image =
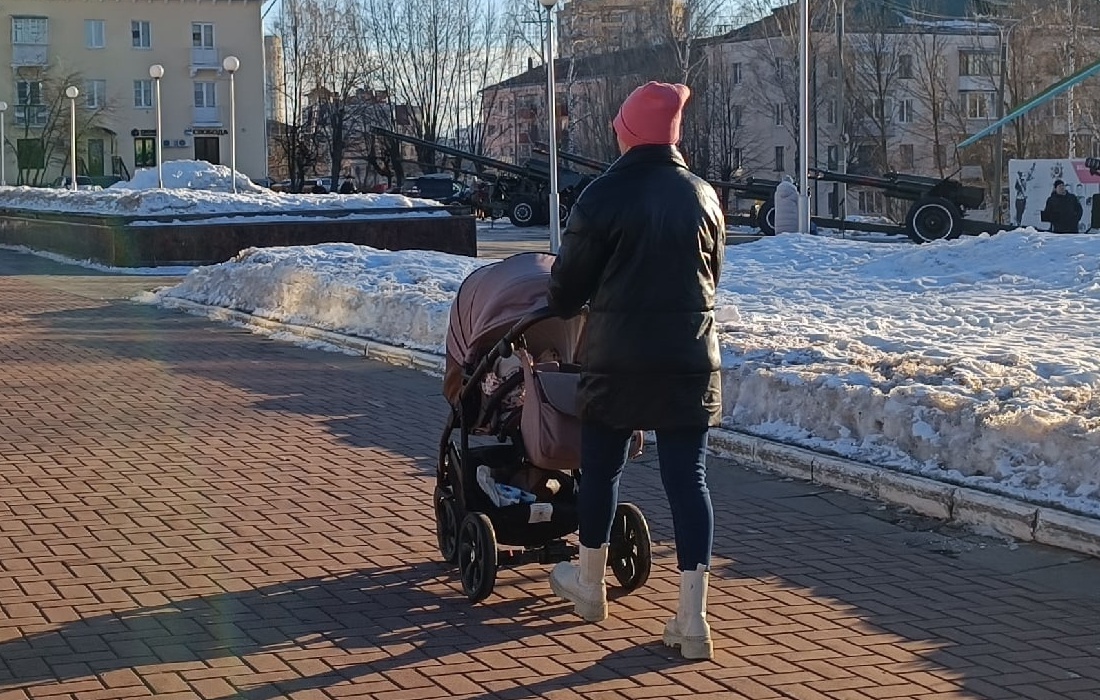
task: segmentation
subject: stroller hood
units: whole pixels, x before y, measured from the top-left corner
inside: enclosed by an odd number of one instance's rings
[[[462,386],[464,366],[473,364],[488,352],[512,326],[529,314],[545,306],[550,277],[550,270],[556,256],[545,253],[522,253],[477,269],[464,280],[451,307],[446,343],[446,365],[443,394],[452,405],[457,403]]]

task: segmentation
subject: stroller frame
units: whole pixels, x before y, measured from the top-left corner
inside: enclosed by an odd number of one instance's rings
[[[544,307],[531,312],[514,324],[473,367],[464,366],[462,387],[457,400],[452,404],[439,444],[434,503],[438,549],[446,563],[457,564],[464,591],[471,602],[479,602],[492,593],[498,567],[531,563],[548,564],[570,560],[579,550],[563,538],[577,530],[575,502],[562,498],[554,502],[552,520],[530,524],[530,505],[494,506],[475,480],[475,458],[515,462],[517,456],[526,457],[516,429],[506,435],[507,427],[497,425],[494,431],[500,445],[470,446],[470,436],[499,406],[506,391],[495,392],[493,397],[482,397],[481,382],[499,359],[512,356],[518,340],[534,325],[556,316]],[[609,558],[612,570],[621,587],[628,592],[642,586],[648,578],[652,562],[649,528],[641,511],[633,504],[620,502],[613,521]],[[452,439],[456,430],[459,434],[457,443]]]

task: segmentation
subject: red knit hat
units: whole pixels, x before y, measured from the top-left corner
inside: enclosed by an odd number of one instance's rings
[[[629,148],[649,144],[668,145],[677,144],[680,140],[682,110],[690,95],[690,90],[686,85],[651,82],[637,88],[626,98],[613,122],[614,128],[620,140]]]

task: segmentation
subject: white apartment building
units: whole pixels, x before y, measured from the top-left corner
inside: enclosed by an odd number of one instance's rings
[[[7,146],[4,150],[8,184],[16,183],[15,173],[40,165],[42,183],[59,176],[69,148],[69,100],[64,97],[66,86],[77,86],[77,165],[90,176],[124,174],[156,165],[155,81],[150,76],[151,65],[164,66],[160,86],[162,119],[161,142],[163,160],[192,159],[230,165],[230,75],[223,66],[225,57],[236,56],[240,65],[234,76],[237,169],[255,179],[267,174],[265,123],[265,61],[260,12],[262,0],[134,0],[127,2],[105,2],[98,0],[9,0],[5,5],[10,25],[10,43],[0,46],[0,60],[12,68],[0,76],[0,98],[9,105],[4,114]]]

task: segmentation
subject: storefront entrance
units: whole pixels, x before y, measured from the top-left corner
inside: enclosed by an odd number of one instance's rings
[[[220,138],[207,136],[194,136],[195,159],[208,162],[215,165],[220,164]]]

